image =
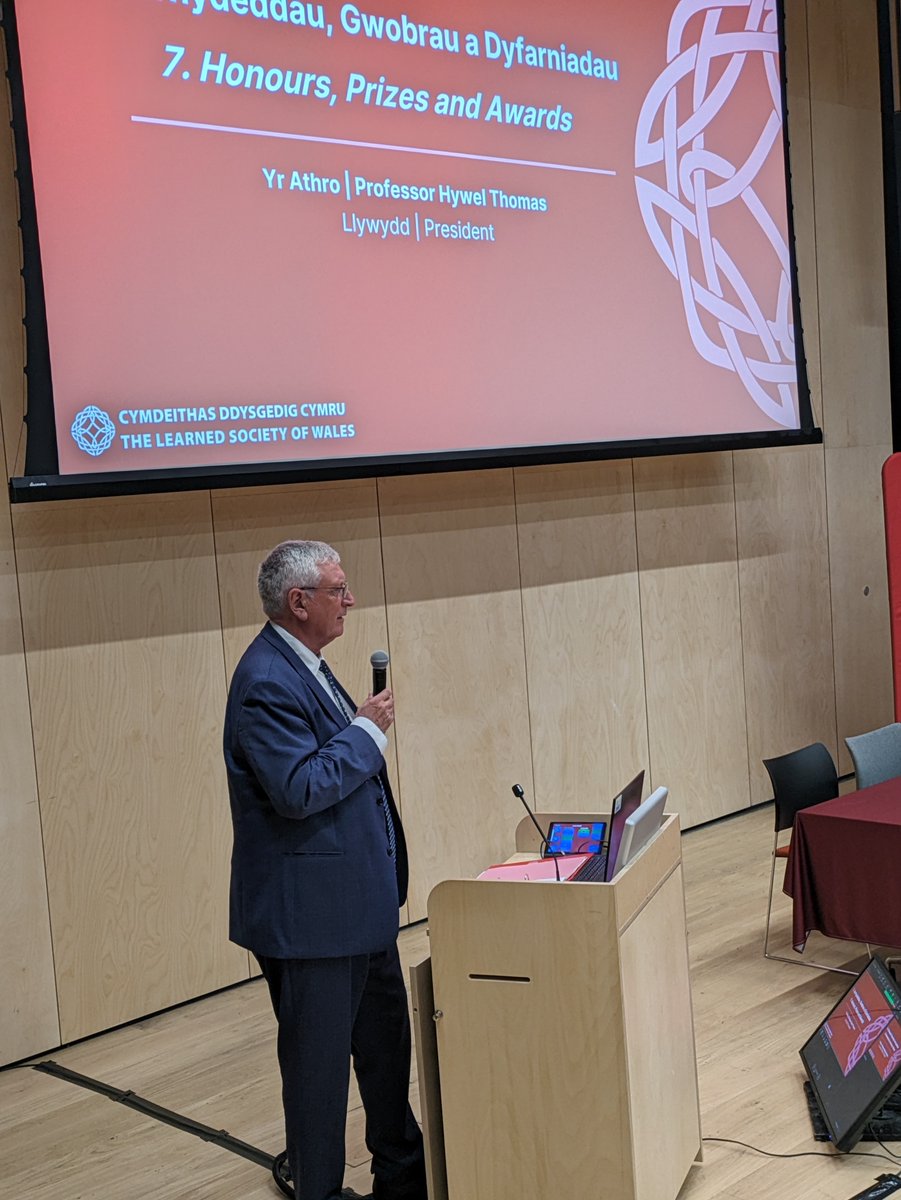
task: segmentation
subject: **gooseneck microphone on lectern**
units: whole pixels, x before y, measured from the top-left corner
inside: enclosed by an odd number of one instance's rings
[[[548,844],[546,835],[542,830],[534,814],[525,799],[524,791],[521,785],[515,784],[511,789],[513,793],[521,802],[534,826],[539,834],[540,840],[539,852],[543,857],[544,851]],[[548,855],[554,858],[554,864],[557,881],[560,881],[559,865],[556,860],[556,855]]]
[[[524,791],[521,785],[516,784],[512,786],[512,793],[519,799],[533,824],[538,832],[541,840],[542,848],[546,843],[547,839],[532,811],[525,799]]]
[[[389,661],[389,654],[384,651],[378,650],[372,653],[370,660],[372,671],[372,694],[376,695],[387,688],[387,672]]]

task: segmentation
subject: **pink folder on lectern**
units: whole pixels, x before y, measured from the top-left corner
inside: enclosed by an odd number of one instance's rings
[[[587,854],[577,854],[501,864],[490,867],[476,877],[480,880],[533,881],[567,881],[591,855]]]

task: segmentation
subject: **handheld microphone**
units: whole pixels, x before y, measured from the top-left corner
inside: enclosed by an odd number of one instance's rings
[[[515,784],[511,789],[514,795],[519,799],[536,829],[540,838],[540,852],[542,855],[547,844],[547,838],[524,797],[524,791],[521,785]],[[558,882],[560,880],[559,869],[555,855],[551,855],[554,859],[555,870]]]
[[[384,651],[378,650],[372,653],[370,660],[372,671],[372,694],[375,695],[385,690],[387,686],[387,672],[389,661],[389,654]]]

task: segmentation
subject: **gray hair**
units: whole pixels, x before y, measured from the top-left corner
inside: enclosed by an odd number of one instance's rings
[[[325,543],[317,541],[284,541],[274,548],[260,566],[257,582],[264,613],[271,618],[280,615],[285,609],[288,590],[294,587],[311,588],[318,586],[321,576],[320,566],[324,563],[340,564],[340,557],[334,548]]]

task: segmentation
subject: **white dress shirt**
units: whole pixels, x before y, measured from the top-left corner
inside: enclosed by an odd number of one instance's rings
[[[270,625],[286,642],[291,647],[314,678],[318,687],[338,711],[342,711],[339,704],[319,666],[321,658],[286,629],[271,620]],[[351,724],[359,726],[372,738],[383,755],[388,745],[388,738],[375,723],[366,717],[353,716]]]

